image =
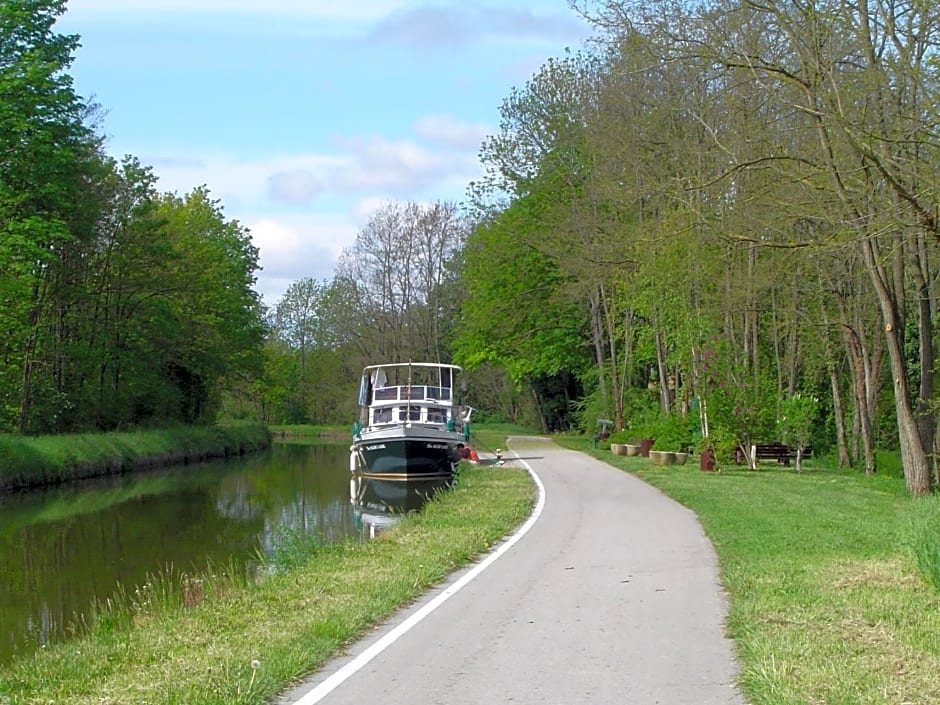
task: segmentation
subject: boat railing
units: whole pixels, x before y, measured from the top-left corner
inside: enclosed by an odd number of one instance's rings
[[[448,408],[428,406],[383,406],[381,407],[374,407],[371,411],[370,421],[372,425],[380,425],[404,422],[416,422],[436,426],[447,425],[451,420]]]
[[[439,402],[452,402],[452,389],[448,387],[442,387],[426,385],[401,385],[397,386],[375,388],[373,395],[373,403],[405,401],[414,402],[418,401]]]

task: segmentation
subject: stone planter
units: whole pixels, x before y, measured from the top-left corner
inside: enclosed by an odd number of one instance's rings
[[[626,444],[620,444],[612,443],[610,447],[613,454],[618,455],[627,456],[627,448]]]
[[[635,444],[626,444],[626,456],[640,456],[640,446]]]
[[[649,458],[653,464],[662,466],[675,464],[676,460],[675,452],[650,450],[649,453]]]
[[[689,454],[685,452],[675,452],[675,460],[676,464],[683,465],[687,462]]]

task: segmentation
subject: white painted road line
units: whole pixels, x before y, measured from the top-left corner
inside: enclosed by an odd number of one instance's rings
[[[541,480],[531,467],[514,452],[514,461],[520,462],[530,474],[538,489],[538,498],[533,512],[524,524],[508,539],[482,561],[417,611],[390,631],[351,661],[295,701],[294,705],[315,705],[394,643],[455,594],[472,581],[503,555],[534,526],[542,512],[545,502],[545,489]]]

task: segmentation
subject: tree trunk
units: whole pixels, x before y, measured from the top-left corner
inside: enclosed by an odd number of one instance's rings
[[[538,393],[534,385],[530,385],[532,394],[537,413],[539,417],[541,429],[543,434],[548,434],[549,430],[545,416],[543,411]]]
[[[43,277],[42,282],[33,288],[33,305],[29,315],[29,331],[27,335],[23,358],[23,364],[21,380],[18,421],[17,426],[19,434],[26,434],[29,429],[29,419],[32,405],[33,375],[35,361],[39,344],[40,327],[41,323],[47,273]]]
[[[844,408],[840,386],[834,363],[830,361],[829,366],[829,371],[833,402],[833,411],[837,442],[838,461],[839,467],[846,467],[850,465],[850,457],[846,439]]]
[[[866,379],[864,359],[861,343],[857,332],[849,325],[843,323],[843,329],[846,346],[851,364],[853,394],[856,410],[856,421],[858,429],[856,436],[862,442],[861,458],[866,476],[874,473],[876,469],[872,433],[869,415],[866,388]]]
[[[601,311],[600,294],[596,286],[591,293],[589,304],[591,323],[592,339],[597,368],[598,380],[598,389],[601,405],[606,409],[608,402],[608,397],[605,366],[606,356],[603,335],[603,320]]]
[[[625,315],[624,330],[624,343],[623,366],[620,378],[621,384],[620,389],[616,391],[617,399],[616,407],[618,412],[621,416],[621,426],[617,427],[618,431],[623,429],[623,410],[624,406],[625,390],[631,388],[633,383],[632,376],[633,361],[634,325],[634,312],[631,308]]]
[[[613,309],[609,301],[602,283],[598,288],[604,314],[603,320],[606,327],[606,337],[609,348],[610,380],[611,395],[613,399],[614,415],[614,429],[621,429],[623,424],[622,401],[622,395],[617,393],[620,386],[618,375],[618,360],[616,326]]]
[[[671,406],[668,385],[668,373],[666,365],[666,356],[665,345],[662,331],[657,329],[655,337],[656,345],[657,368],[659,381],[660,397],[661,408],[664,413],[668,413]]]
[[[912,496],[920,496],[930,492],[931,476],[927,455],[922,442],[910,397],[910,387],[906,370],[902,336],[903,327],[898,308],[877,258],[872,239],[862,239],[861,246],[864,258],[877,295],[885,330],[888,353],[894,384],[894,396],[902,461],[907,489]]]
[[[932,450],[934,445],[933,439],[936,425],[935,415],[931,409],[931,401],[934,395],[934,349],[930,286],[926,274],[926,255],[922,259],[917,252],[911,259],[911,271],[916,290],[918,318],[919,344],[919,366],[920,386],[916,406],[916,416],[922,444],[925,450]],[[936,458],[933,459],[934,473],[936,473]]]

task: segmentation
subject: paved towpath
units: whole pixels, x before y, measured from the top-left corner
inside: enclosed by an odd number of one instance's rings
[[[636,478],[581,453],[565,450],[545,439],[513,439],[507,461],[515,454],[536,474],[544,488],[544,502],[519,538],[499,555],[457,574],[298,688],[278,702],[300,705],[358,705],[375,701],[384,705],[542,704],[653,705],[744,705],[734,685],[736,670],[731,646],[722,629],[726,606],[717,577],[715,555],[693,514]]]

